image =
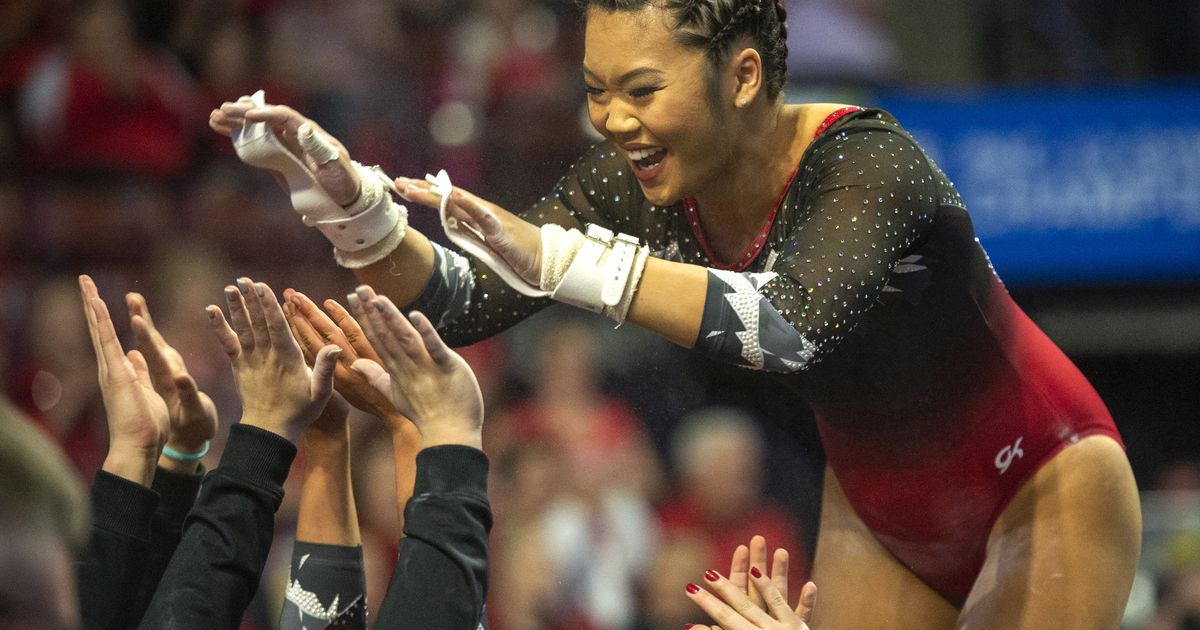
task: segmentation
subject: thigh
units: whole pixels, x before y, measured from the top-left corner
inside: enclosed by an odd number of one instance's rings
[[[985,564],[966,602],[958,626],[967,629],[1006,628],[1117,629],[1129,594],[1140,551],[1141,518],[1136,487],[1126,456],[1120,446],[1108,437],[1092,436],[1066,448],[1045,464],[1022,488],[1005,509],[990,533]]]
[[[816,630],[936,630],[953,628],[958,611],[896,560],[874,537],[848,503],[832,471],[826,469],[820,525],[812,578],[818,588],[818,599],[812,626]]]

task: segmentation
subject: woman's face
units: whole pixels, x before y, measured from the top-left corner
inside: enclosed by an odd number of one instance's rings
[[[712,103],[705,80],[708,63],[702,51],[683,47],[672,38],[667,13],[650,5],[642,10],[610,12],[599,9],[588,10],[583,69],[590,119],[594,127],[617,146],[638,179],[648,200],[657,205],[671,205],[686,195],[695,195],[699,186],[716,180],[720,172],[728,130],[720,122],[726,118],[722,103]]]

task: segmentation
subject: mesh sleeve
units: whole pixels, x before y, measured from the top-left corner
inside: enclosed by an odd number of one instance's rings
[[[800,175],[802,194],[775,264],[764,273],[739,273],[711,270],[705,308],[697,348],[711,357],[749,367],[782,372],[797,372],[833,349],[888,289],[889,278],[904,267],[897,267],[931,227],[937,204],[937,185],[931,163],[907,136],[884,128],[844,130],[823,143]]]

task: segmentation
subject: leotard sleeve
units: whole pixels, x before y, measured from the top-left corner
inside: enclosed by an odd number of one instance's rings
[[[483,263],[454,250],[434,244],[434,272],[420,297],[406,308],[420,310],[430,316],[443,338],[452,346],[466,345],[497,334],[550,304],[550,300],[529,298],[512,289]],[[537,226],[553,223],[568,228],[584,229],[584,224],[595,223],[620,232],[632,233],[639,220],[638,206],[644,199],[626,163],[609,144],[605,143],[591,148],[560,180],[551,192],[518,216]]]
[[[799,173],[778,220],[788,221],[775,257],[761,273],[741,273],[710,268],[705,310],[695,347],[712,358],[756,369],[777,372],[797,372],[807,368],[837,346],[879,299],[894,274],[906,272],[906,256],[931,228],[938,203],[938,185],[934,175],[935,166],[908,136],[881,123],[865,127],[847,127],[821,138]]]

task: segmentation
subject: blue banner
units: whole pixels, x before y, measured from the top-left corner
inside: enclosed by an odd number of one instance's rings
[[[1200,280],[1200,85],[1142,88],[983,90],[936,93],[878,93],[878,105],[890,111],[909,130],[956,184],[974,220],[977,234],[1001,277],[1009,284],[1087,283]]]

